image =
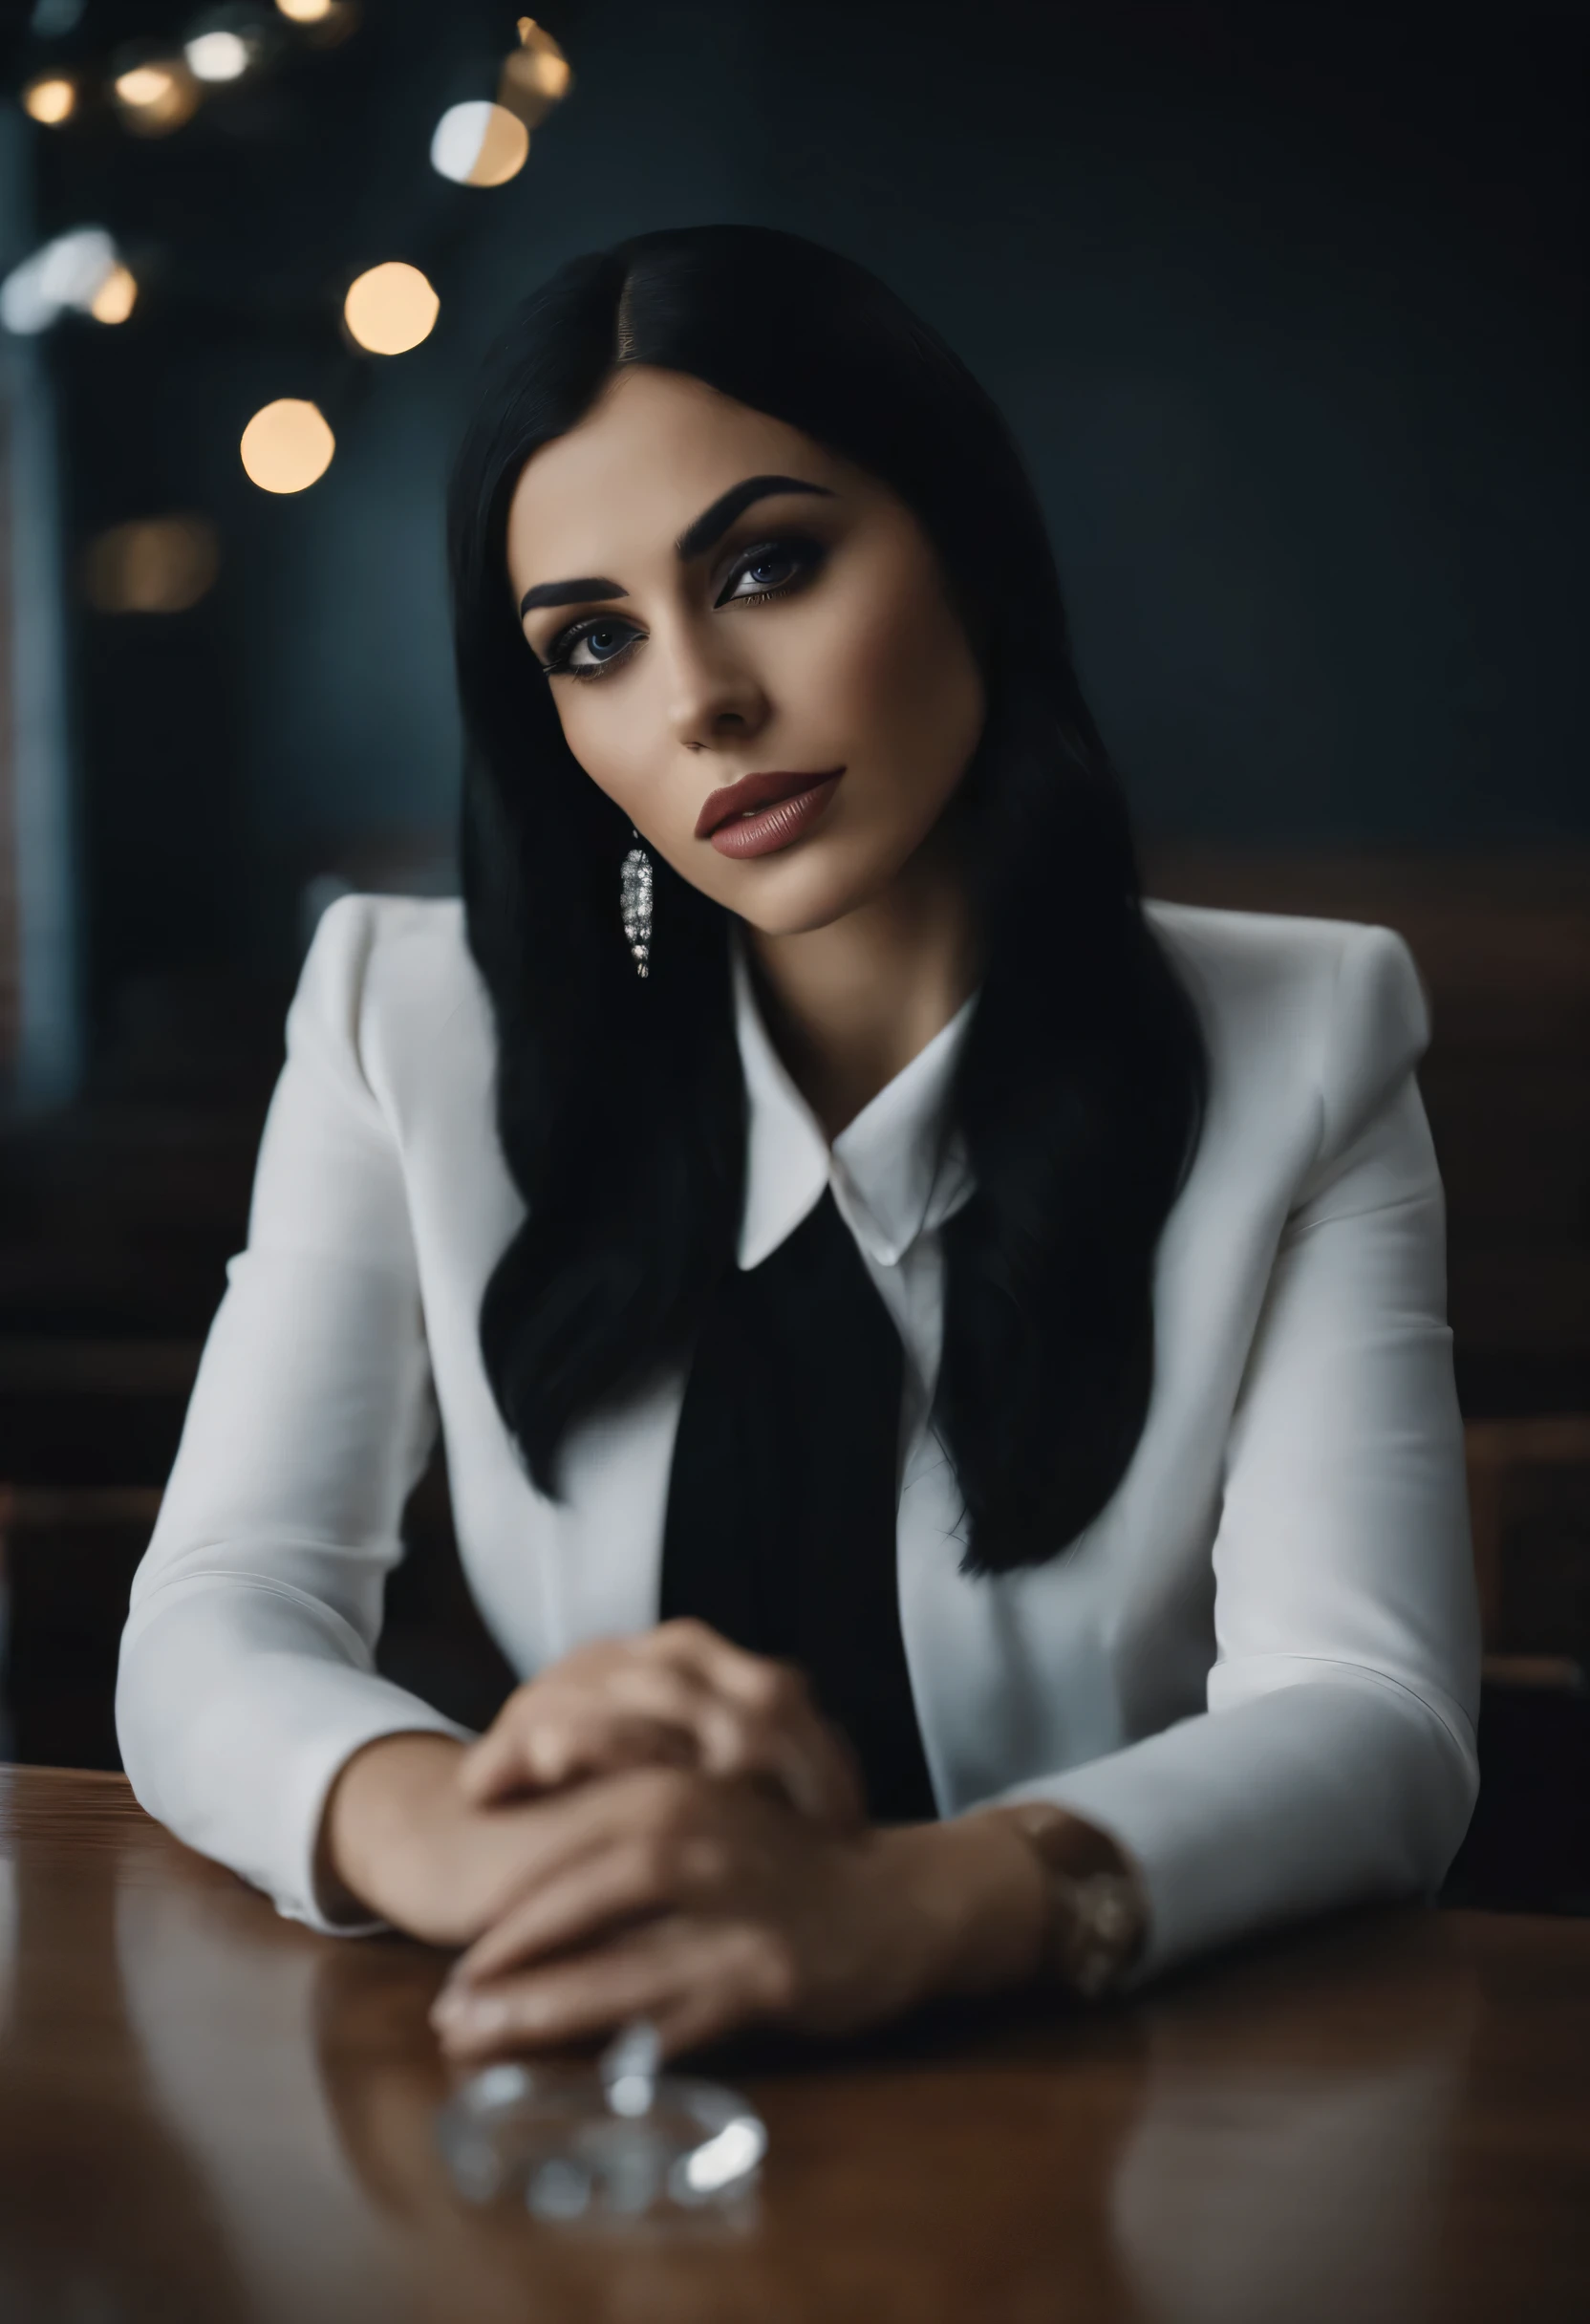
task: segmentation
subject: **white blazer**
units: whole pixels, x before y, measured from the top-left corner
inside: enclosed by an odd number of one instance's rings
[[[1476,1788],[1477,1621],[1444,1291],[1442,1191],[1413,1074],[1428,1024],[1409,954],[1387,930],[1153,904],[1152,922],[1197,1003],[1213,1074],[1203,1139],[1156,1256],[1156,1373],[1148,1422],[1122,1486],[1087,1533],[1046,1566],[992,1579],[963,1576],[954,1479],[929,1421],[940,1327],[940,1224],[970,1189],[954,1154],[935,1172],[932,1131],[969,1008],[829,1147],[769,1044],[742,976],[737,1012],[751,1113],[741,1265],[778,1247],[828,1184],[907,1344],[898,1564],[902,1633],[928,1764],[943,1815],[1009,1795],[1052,1797],[1112,1833],[1142,1867],[1152,1921],[1142,1974],[1241,1932],[1366,1896],[1432,1889],[1462,1837]],[[389,1731],[457,1728],[372,1668],[403,1499],[425,1462],[440,1412],[462,1562],[483,1617],[515,1669],[527,1676],[590,1637],[636,1631],[655,1621],[666,1494],[683,1375],[569,1440],[561,1503],[533,1489],[488,1390],[476,1338],[482,1290],[523,1213],[493,1130],[494,1030],[456,903],[347,897],[324,915],[289,1021],[288,1055],[263,1140],[248,1235],[209,1336],[159,1525],[134,1583],[118,1689],[118,1736],[136,1795],[181,1837],[269,1891],[284,1913],[327,1928],[312,1875],[316,1832],[331,1781],[355,1748]]]

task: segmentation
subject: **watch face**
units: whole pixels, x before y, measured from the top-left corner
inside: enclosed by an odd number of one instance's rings
[[[1103,1872],[1080,1878],[1057,1872],[1051,1875],[1056,1893],[1055,1924],[1057,1966],[1062,1978],[1086,1998],[1102,1993],[1130,1964],[1139,1949],[1146,1926],[1146,1914],[1138,1883],[1129,1876]]]

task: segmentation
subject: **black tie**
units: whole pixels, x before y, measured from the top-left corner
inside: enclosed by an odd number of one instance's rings
[[[662,1561],[661,1617],[696,1616],[749,1650],[793,1662],[805,1670],[823,1710],[848,1735],[860,1759],[873,1821],[929,1820],[936,1814],[917,1724],[899,1625],[895,1556],[903,1347],[828,1192],[814,1211],[760,1267],[724,1272],[697,1345],[681,1411],[671,1474]]]

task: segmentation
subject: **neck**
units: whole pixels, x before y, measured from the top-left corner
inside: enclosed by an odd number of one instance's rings
[[[768,1032],[782,1059],[830,1140],[951,1021],[975,987],[975,949],[964,888],[945,850],[923,848],[884,893],[826,927],[786,936],[748,931],[749,954]]]

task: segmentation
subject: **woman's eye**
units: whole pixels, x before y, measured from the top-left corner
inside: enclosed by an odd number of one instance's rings
[[[617,624],[605,624],[585,632],[573,644],[571,652],[576,664],[582,655],[598,664],[608,661],[621,651],[631,632]]]
[[[793,540],[766,543],[745,553],[734,570],[727,587],[717,601],[719,605],[777,593],[786,589],[815,568],[823,554],[818,543]]]
[[[548,675],[569,674],[585,677],[597,676],[604,668],[618,658],[638,634],[630,623],[613,620],[595,620],[564,633],[556,641],[542,667]]]

